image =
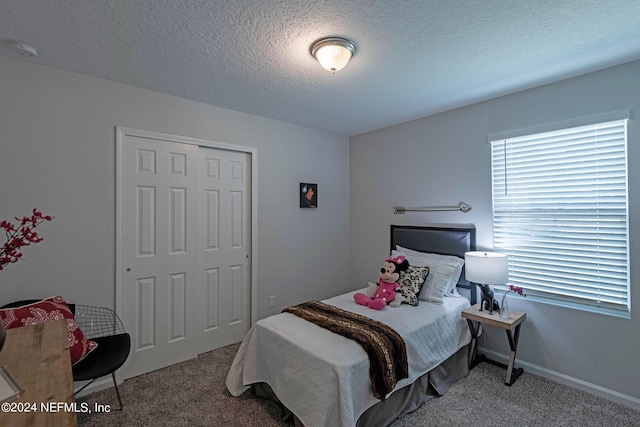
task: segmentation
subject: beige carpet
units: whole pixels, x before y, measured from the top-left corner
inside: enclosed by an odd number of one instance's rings
[[[575,389],[542,378],[526,372],[510,387],[503,385],[504,369],[482,362],[466,377],[454,384],[444,396],[430,401],[414,412],[394,422],[393,427],[450,426],[565,426],[596,427],[640,426],[640,412]],[[291,426],[290,422],[280,420],[281,412],[278,406],[269,401],[254,397],[248,392],[238,398],[232,397],[225,388],[225,377],[239,345],[235,344],[203,355],[195,359],[125,381],[120,387],[124,405],[123,412],[79,414],[79,426],[181,426]],[[93,394],[84,399],[93,408],[94,403],[118,407],[115,390],[111,388]]]

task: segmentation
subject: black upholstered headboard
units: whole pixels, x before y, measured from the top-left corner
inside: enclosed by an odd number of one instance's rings
[[[462,224],[464,225],[419,226],[391,225],[391,250],[395,249],[396,245],[422,252],[438,253],[444,255],[454,255],[464,259],[465,252],[476,250],[476,230],[474,224]],[[470,298],[471,304],[477,303],[476,286],[471,286],[469,282],[465,279],[465,271],[463,270],[457,286],[463,288],[470,289]]]

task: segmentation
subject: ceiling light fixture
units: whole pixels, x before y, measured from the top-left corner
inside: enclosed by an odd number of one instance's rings
[[[25,56],[36,57],[38,53],[37,49],[31,45],[27,43],[15,40],[8,40],[8,48],[14,52]]]
[[[344,38],[336,37],[329,37],[318,40],[312,44],[310,51],[312,55],[320,64],[325,69],[334,73],[345,67],[356,51],[356,47],[354,43]]]

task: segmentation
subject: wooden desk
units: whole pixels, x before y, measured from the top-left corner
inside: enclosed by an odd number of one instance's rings
[[[526,318],[526,313],[510,310],[510,315],[508,319],[501,318],[498,312],[495,310],[491,316],[487,310],[480,311],[480,302],[462,311],[462,315],[467,321],[472,335],[472,339],[470,351],[470,357],[471,365],[474,366],[481,361],[486,361],[507,369],[505,381],[505,384],[510,386],[523,372],[523,368],[514,369],[514,365],[519,337],[521,324]],[[480,324],[484,324],[497,327],[505,330],[507,335],[510,347],[510,357],[508,365],[505,365],[482,356],[477,356],[477,341]],[[473,322],[478,323],[475,326]]]
[[[30,406],[30,411],[12,412],[0,411],[0,426],[12,426],[77,426],[76,412],[64,410],[64,402],[75,405],[72,373],[66,323],[65,319],[36,325],[15,328],[7,330],[6,342],[0,354],[0,365],[6,365],[13,375],[25,389],[24,393],[12,402]],[[54,402],[50,407],[43,408],[41,403]]]

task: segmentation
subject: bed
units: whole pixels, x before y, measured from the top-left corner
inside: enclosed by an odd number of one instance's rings
[[[458,271],[459,279],[440,302],[420,301],[418,306],[404,304],[379,311],[355,304],[353,293],[364,291],[359,289],[323,301],[323,303],[366,316],[389,325],[402,336],[405,343],[409,377],[400,380],[386,398],[381,399],[374,397],[369,372],[369,358],[361,346],[354,341],[322,328],[291,313],[281,313],[258,321],[247,334],[240,346],[227,377],[226,384],[231,395],[238,396],[252,387],[257,396],[270,398],[282,404],[285,410],[291,412],[296,424],[308,427],[323,426],[386,425],[398,417],[414,410],[430,398],[444,393],[453,382],[468,374],[468,345],[471,339],[468,326],[459,313],[476,300],[475,287],[467,282],[463,271]],[[391,225],[390,251],[411,252],[408,260],[418,262],[421,253],[448,255],[464,259],[464,252],[475,249],[475,227],[471,225],[439,226],[401,226]],[[463,297],[456,293],[455,288],[465,288],[469,298]]]

